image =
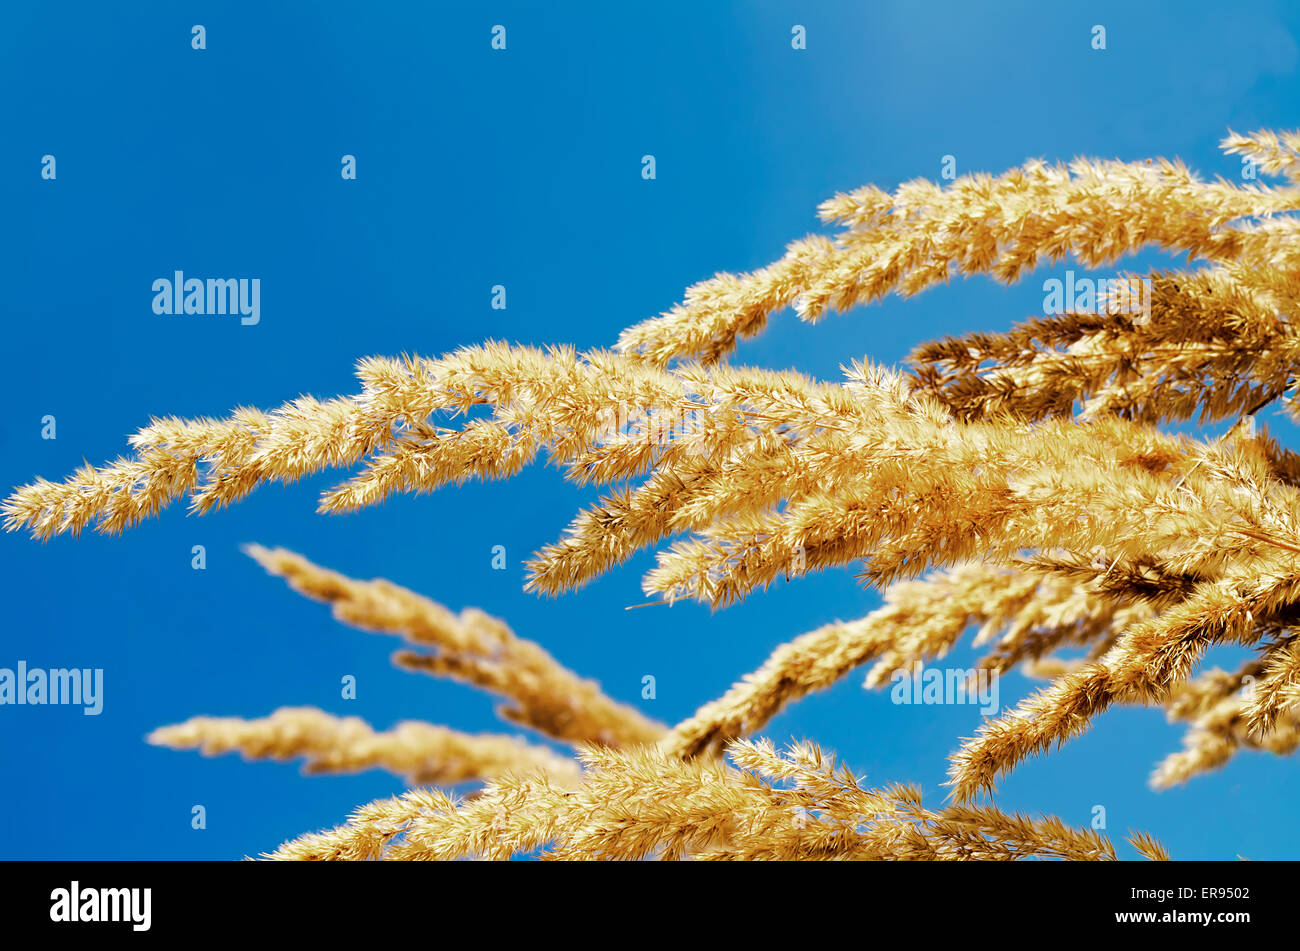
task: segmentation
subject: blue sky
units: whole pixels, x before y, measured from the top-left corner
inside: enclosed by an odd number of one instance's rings
[[[623,327],[669,308],[695,280],[764,265],[817,225],[815,205],[838,190],[938,176],[943,155],[954,155],[959,172],[1003,170],[1028,158],[1180,156],[1206,176],[1236,176],[1241,164],[1216,149],[1226,129],[1295,128],[1300,9],[1262,1],[1236,11],[1212,3],[579,3],[170,3],[9,5],[0,32],[2,249],[8,411],[0,416],[0,481],[6,488],[114,458],[151,415],[221,416],[233,407],[355,392],[353,364],[363,354],[438,353],[486,339],[607,347]],[[388,774],[302,778],[294,766],[172,752],[142,742],[152,728],[197,714],[262,716],[283,705],[314,705],[387,727],[405,717],[505,733],[484,694],[389,667],[394,641],[343,627],[239,553],[243,542],[287,547],[354,577],[386,576],[456,608],[479,605],[647,714],[671,723],[713,698],[785,640],[837,618],[858,618],[880,602],[845,569],[783,585],[719,613],[694,605],[631,612],[649,554],[578,593],[548,601],[522,592],[523,562],[592,497],[540,465],[508,483],[473,484],[339,518],[315,515],[315,498],[338,474],[260,490],[234,509],[200,518],[178,506],[121,537],[0,538],[5,615],[0,666],[103,668],[104,712],[92,718],[71,707],[0,706],[0,858],[227,858],[259,853],[302,831],[337,824],[355,805],[403,788]],[[1292,760],[1250,754],[1178,791],[1152,793],[1145,778],[1182,735],[1159,711],[1119,710],[1056,755],[1026,764],[1000,788],[999,804],[1086,824],[1103,804],[1110,834],[1148,828],[1179,858],[1288,858],[1300,854],[1300,833],[1283,792],[1296,773]],[[735,360],[834,378],[851,358],[898,363],[917,342],[966,329],[1001,329],[1039,309],[1041,282],[1063,266],[1010,290],[979,278],[804,325],[785,312]],[[981,721],[976,707],[897,706],[854,676],[774,720],[771,737],[813,736],[873,782],[916,782],[939,804],[947,756]],[[261,279],[261,322],[154,315],[151,283],[173,273]],[[489,308],[492,284],[508,287],[507,310]],[[1002,684],[1004,704],[1029,685],[1012,675]],[[489,48],[492,25],[507,26],[507,50]],[[641,180],[641,155],[656,155],[657,180]],[[341,155],[357,156],[357,180],[341,179]],[[492,546],[505,545],[510,568],[491,569]],[[806,26],[807,50],[791,50],[792,25]],[[342,676],[358,678],[357,700],[340,698]],[[191,569],[191,546],[206,546],[207,570]],[[657,677],[656,699],[639,699],[644,675]],[[205,26],[207,49],[191,49],[192,25]],[[1095,24],[1107,28],[1107,50],[1090,47]],[[56,156],[57,179],[40,177],[45,154]],[[191,829],[193,805],[205,806],[207,828]],[[44,416],[56,417],[57,439],[40,438]]]

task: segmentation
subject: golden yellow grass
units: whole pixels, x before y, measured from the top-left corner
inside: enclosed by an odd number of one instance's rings
[[[543,349],[490,342],[437,357],[363,358],[357,394],[324,400],[306,396],[269,411],[241,407],[225,419],[156,419],[132,437],[129,457],[16,489],[4,504],[5,527],[46,539],[63,532],[120,532],[183,498],[199,514],[236,502],[260,485],[339,468],[351,473],[319,499],[321,513],[345,512],[468,479],[505,479],[544,455],[577,484],[609,487],[530,563],[529,589],[548,595],[574,590],[648,548],[659,548],[643,588],[656,601],[695,599],[720,608],[780,580],[850,564],[885,596],[880,610],[795,636],[754,672],[674,727],[655,723],[562,666],[541,646],[476,608],[455,612],[385,580],[354,581],[284,550],[248,549],[264,567],[353,626],[405,639],[397,666],[470,684],[501,697],[500,716],[570,751],[410,721],[386,732],[310,709],[283,708],[260,720],[200,717],[153,733],[160,745],[273,759],[302,758],[312,773],[383,767],[416,784],[481,784],[465,798],[429,787],[361,807],[338,828],[287,842],[269,856],[298,859],[497,859],[538,850],[554,858],[857,859],[1114,859],[1112,843],[1094,831],[1002,812],[986,800],[1000,777],[1079,734],[1114,704],[1156,705],[1188,727],[1185,746],[1157,767],[1151,783],[1164,788],[1225,765],[1242,748],[1288,755],[1299,745],[1300,457],[1274,440],[1253,416],[1271,403],[1300,416],[1293,375],[1300,358],[1300,134],[1263,131],[1222,143],[1280,184],[1204,182],[1175,161],[1030,163],[999,176],[972,175],[944,185],[912,180],[890,193],[870,186],[825,201],[821,218],[840,233],[795,241],[780,260],[752,274],[722,274],[688,289],[683,304],[625,330],[612,350]],[[1151,247],[1184,254],[1201,269],[1149,273],[1150,314],[1098,311],[1032,317],[1003,332],[973,333],[919,345],[906,372],[853,362],[839,383],[727,363],[730,353],[786,307],[805,320],[979,273],[1011,284],[1044,263],[1070,260],[1095,269]],[[781,709],[869,664],[868,686],[949,651],[973,625],[988,671],[1019,670],[1050,682],[960,744],[950,757],[951,804],[935,812],[905,785],[870,790],[810,742],[781,750],[755,736]],[[1256,657],[1234,672],[1202,668],[1207,651],[1226,643],[1254,648]],[[1178,435],[1162,425],[1230,423],[1224,435]],[[1129,840],[1143,856],[1166,858],[1156,840],[1141,832]]]

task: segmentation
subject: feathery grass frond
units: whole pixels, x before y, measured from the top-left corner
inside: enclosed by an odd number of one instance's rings
[[[474,608],[456,614],[435,602],[385,580],[357,581],[316,565],[300,555],[281,549],[270,550],[254,545],[245,550],[270,573],[282,577],[299,593],[330,604],[337,620],[368,631],[398,635],[425,650],[396,652],[394,662],[404,669],[447,677],[497,693],[511,701],[497,712],[504,719],[566,742],[618,745],[655,741],[665,728],[644,718],[639,712],[606,696],[595,682],[582,679],[560,664],[537,643],[517,637],[505,623]]]
[[[737,769],[713,760],[682,761],[652,747],[586,751],[584,782],[573,790],[559,788],[541,777],[516,777],[489,784],[480,796],[462,803],[421,791],[370,804],[335,830],[294,839],[266,857],[283,860],[504,858],[545,847],[548,858],[752,860],[811,859],[834,860],[894,860],[1063,858],[1081,860],[1114,860],[1113,846],[1097,832],[1072,828],[1053,817],[1033,818],[1007,814],[989,806],[925,810],[914,788],[863,789],[853,774],[811,744],[796,745],[782,754],[769,743],[737,742],[727,751]],[[1147,855],[1164,854],[1158,844],[1144,835],[1140,849]]]
[[[821,206],[822,220],[847,227],[834,241],[815,235],[791,245],[781,260],[749,275],[722,274],[688,289],[684,304],[622,332],[618,349],[660,366],[681,358],[714,362],[731,352],[741,338],[760,333],[770,315],[791,305],[805,322],[881,299],[893,290],[907,297],[959,275],[987,274],[1004,283],[1013,283],[1044,261],[1074,260],[1094,269],[1151,246],[1209,261],[1268,261],[1280,244],[1272,231],[1251,220],[1299,208],[1300,194],[1294,189],[1201,182],[1182,164],[1162,160],[1140,164],[1079,159],[1065,166],[1034,161],[995,178],[984,174],[962,176],[944,187],[920,179],[903,184],[891,195],[872,186],[828,200]]]
[[[580,774],[576,763],[543,747],[531,746],[509,736],[467,734],[423,722],[408,721],[379,733],[358,717],[336,717],[311,707],[279,709],[266,718],[249,720],[239,718],[197,717],[152,731],[148,738],[149,743],[174,749],[197,749],[208,757],[238,751],[247,759],[291,760],[304,757],[304,771],[310,774],[355,772],[378,767],[405,778],[408,783],[449,785],[498,778],[510,772],[541,771],[559,783],[574,783]]]

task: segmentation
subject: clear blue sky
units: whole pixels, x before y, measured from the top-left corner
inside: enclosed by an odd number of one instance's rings
[[[626,325],[669,308],[695,280],[764,265],[817,225],[815,205],[838,190],[938,176],[942,155],[955,155],[959,171],[1001,171],[1028,158],[1179,156],[1206,175],[1236,175],[1241,164],[1216,150],[1225,130],[1297,126],[1297,8],[1266,0],[1233,10],[1211,3],[555,3],[9,4],[0,16],[2,254],[7,410],[0,417],[0,482],[5,488],[114,458],[151,415],[223,415],[232,407],[354,392],[353,361],[364,354],[437,353],[487,338],[605,347]],[[548,601],[521,592],[524,557],[556,536],[589,496],[541,466],[508,483],[474,484],[340,518],[314,515],[316,493],[333,477],[262,489],[234,509],[199,519],[178,506],[122,537],[59,538],[44,547],[17,533],[0,538],[5,609],[0,666],[104,668],[104,713],[94,718],[67,707],[0,707],[0,858],[225,858],[257,853],[402,787],[387,774],[302,778],[295,766],[208,758],[146,746],[147,731],[197,714],[262,716],[283,705],[314,705],[386,727],[406,717],[504,733],[486,695],[389,667],[395,641],[344,628],[239,553],[242,542],[286,546],[349,575],[389,577],[456,608],[477,604],[663,722],[685,717],[796,634],[879,605],[847,569],[788,584],[715,614],[695,605],[631,612],[648,555],[579,593]],[[1117,840],[1130,827],[1150,829],[1180,858],[1285,858],[1300,855],[1300,829],[1284,791],[1296,776],[1294,761],[1251,754],[1174,792],[1150,792],[1146,774],[1182,737],[1159,711],[1120,710],[1051,758],[1028,763],[1003,785],[998,803],[1087,824],[1099,803]],[[786,312],[736,360],[837,378],[840,364],[864,356],[893,364],[921,340],[966,329],[999,329],[1040,309],[1042,278],[1011,290],[977,279],[803,326]],[[975,707],[898,707],[853,677],[775,720],[771,737],[814,736],[872,781],[915,781],[937,805],[948,754],[981,720]],[[177,269],[194,276],[261,278],[261,323],[155,316],[150,284]],[[506,545],[510,570],[491,570],[491,547]],[[507,26],[507,51],[489,49],[492,25]],[[489,290],[506,284],[508,309],[490,310]],[[340,178],[341,155],[357,156],[357,181]],[[358,677],[358,699],[340,699],[340,677]],[[658,180],[642,181],[640,157],[655,154]],[[657,676],[657,699],[639,700],[643,675]],[[791,50],[792,25],[807,27],[807,50]],[[1107,50],[1089,48],[1094,24],[1107,27]],[[206,546],[207,570],[191,570],[191,547]],[[190,829],[192,805],[206,807],[207,829]],[[192,25],[205,26],[207,50],[191,50]],[[57,179],[41,180],[44,154],[56,156]],[[57,417],[57,439],[41,439],[43,416]],[[1008,676],[1004,704],[1029,685]]]

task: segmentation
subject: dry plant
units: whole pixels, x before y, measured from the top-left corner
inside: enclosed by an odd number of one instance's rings
[[[115,534],[184,497],[198,514],[236,502],[260,485],[342,467],[353,471],[320,499],[320,512],[341,513],[473,478],[505,479],[544,454],[576,484],[612,487],[530,563],[529,589],[548,595],[578,588],[647,547],[664,545],[643,586],[650,597],[728,605],[777,580],[851,563],[885,594],[880,610],[795,637],[739,683],[672,729],[643,718],[483,612],[453,612],[384,580],[353,581],[284,550],[249,549],[254,559],[351,625],[405,639],[398,666],[475,685],[503,697],[502,717],[572,748],[572,757],[506,736],[468,736],[433,724],[405,723],[388,733],[309,709],[283,709],[260,721],[198,718],[154,732],[153,743],[261,758],[304,758],[312,772],[383,767],[416,783],[483,782],[467,797],[424,788],[361,807],[337,829],[289,841],[270,856],[299,859],[503,857],[538,852],[558,858],[913,859],[1115,858],[1112,844],[1093,831],[1002,812],[980,799],[1007,772],[1079,734],[1114,704],[1158,705],[1189,728],[1185,748],[1160,764],[1151,781],[1162,788],[1223,765],[1243,748],[1290,754],[1300,742],[1300,457],[1275,442],[1253,416],[1274,401],[1300,416],[1293,372],[1300,360],[1300,133],[1228,137],[1223,148],[1281,184],[1203,182],[1175,161],[1030,163],[1006,173],[840,193],[819,209],[839,234],[801,239],[770,267],[695,284],[673,310],[625,330],[614,349],[580,353],[491,342],[442,356],[362,359],[359,394],[325,400],[303,397],[267,412],[240,407],[228,419],[156,419],[132,437],[130,457],[17,489],[4,504],[5,527],[44,538],[89,527]],[[753,735],[789,704],[869,663],[868,685],[944,654],[974,625],[988,671],[1022,670],[1051,682],[966,740],[950,758],[951,805],[931,812],[908,786],[869,790],[810,743],[780,751]],[[727,364],[728,354],[787,306],[806,322],[896,293],[906,297],[962,274],[1015,283],[1046,260],[1098,268],[1150,247],[1185,254],[1201,268],[1114,279],[1103,300],[1030,319],[1003,333],[972,333],[919,346],[905,374],[860,361],[838,383]],[[1197,669],[1216,645],[1253,647],[1256,658],[1233,672]],[[1142,855],[1165,858],[1156,841],[1141,833],[1130,840]],[[1224,435],[1169,427],[1229,422]]]

